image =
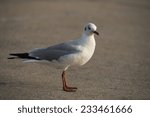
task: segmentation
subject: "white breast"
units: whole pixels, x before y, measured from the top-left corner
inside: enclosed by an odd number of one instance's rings
[[[68,64],[72,65],[73,66],[78,66],[83,65],[89,61],[93,54],[95,50],[95,44],[96,46],[95,41],[95,39],[94,38],[90,38],[92,39],[82,40],[84,42],[80,42],[81,45],[79,46],[80,50],[80,52],[75,54],[69,55],[67,60],[66,58]]]
[[[75,53],[64,56],[60,58],[61,63],[65,64],[63,65],[78,66],[83,65],[89,61],[93,54],[95,50],[96,43],[95,42],[94,36],[93,36],[89,38],[82,38],[78,40],[76,40],[75,45],[78,50],[81,50],[77,53]]]
[[[89,61],[93,55],[95,50],[96,42],[95,44],[95,39],[93,38],[89,38],[91,39],[88,39],[87,43],[83,46],[83,50],[80,55],[80,62],[81,60],[80,65],[83,65]]]

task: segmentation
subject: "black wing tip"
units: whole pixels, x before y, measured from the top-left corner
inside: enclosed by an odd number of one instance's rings
[[[17,57],[9,57],[6,59],[15,59]]]
[[[15,56],[29,56],[29,54],[27,53],[11,53],[8,55]]]
[[[41,60],[39,59],[38,58],[29,56],[29,53],[11,53],[9,55],[14,57],[8,57],[8,59],[14,59],[18,58],[23,59],[29,59],[32,60],[30,59],[37,60]]]
[[[12,57],[8,57],[8,59],[14,59],[18,58],[25,59],[29,58],[29,54],[27,53],[12,53],[8,54]]]

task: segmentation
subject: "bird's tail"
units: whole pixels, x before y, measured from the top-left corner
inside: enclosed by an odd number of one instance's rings
[[[35,60],[36,59],[37,61],[37,58],[29,56],[29,53],[12,53],[8,55],[12,56],[7,58],[10,59],[14,59],[18,58],[23,59],[31,59],[29,60],[33,59]]]

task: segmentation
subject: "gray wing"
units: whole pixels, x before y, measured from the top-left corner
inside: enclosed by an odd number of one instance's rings
[[[70,44],[66,43],[62,43],[57,45],[56,45],[45,48],[36,49],[32,50],[29,54],[29,56],[37,58],[41,60],[49,60],[47,61],[57,60],[61,57],[65,55],[71,54],[79,52],[79,50]]]

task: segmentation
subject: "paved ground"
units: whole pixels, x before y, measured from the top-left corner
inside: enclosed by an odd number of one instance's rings
[[[0,99],[150,99],[150,0],[81,0],[71,1],[63,0],[59,1],[55,0],[1,0],[0,3],[0,78]],[[33,48],[40,47],[44,47],[79,37],[83,27],[88,22],[92,22],[96,24],[100,33],[100,37],[96,36],[97,47],[94,55],[88,64],[80,68],[73,68],[68,71],[68,83],[79,88],[76,93],[68,93],[62,91],[61,74],[61,69],[56,69],[48,65],[33,63],[31,64],[23,63],[19,60],[8,60],[7,58],[9,53],[14,52],[24,52]]]

